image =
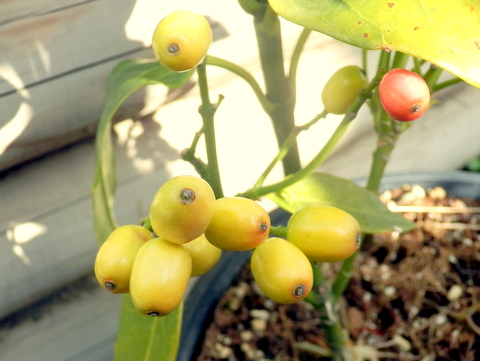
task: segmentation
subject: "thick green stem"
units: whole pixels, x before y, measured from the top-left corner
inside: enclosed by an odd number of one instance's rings
[[[207,180],[210,184],[217,198],[223,197],[223,191],[220,177],[217,154],[215,133],[214,118],[216,108],[210,101],[205,63],[201,63],[197,68],[198,80],[200,90],[200,94],[202,105],[198,108],[203,121],[203,131],[205,139],[207,158]]]
[[[424,75],[423,77],[425,81],[428,85],[432,92],[433,88],[437,82],[443,71],[443,69],[436,66],[432,64],[429,69]]]
[[[393,60],[391,68],[404,68],[407,62],[410,57],[411,56],[404,53],[398,52],[396,52]]]
[[[318,290],[314,290],[304,299],[314,306],[319,311],[322,327],[325,332],[325,336],[329,347],[331,351],[331,360],[338,361],[347,361],[351,359],[348,355],[348,350],[346,346],[347,337],[347,333],[341,322],[338,309],[338,303],[321,295]],[[323,275],[317,275],[318,282],[322,283]],[[317,270],[321,271],[319,266],[315,266]]]
[[[283,143],[293,129],[295,125],[294,113],[295,101],[294,95],[291,90],[289,81],[285,73],[280,22],[278,16],[267,3],[262,3],[263,7],[261,11],[257,11],[253,14],[254,18],[254,24],[262,70],[265,83],[266,93],[266,97],[274,106],[268,113],[272,121],[279,146]],[[297,143],[295,142],[283,160],[283,165],[285,174],[290,174],[299,170],[301,166]]]

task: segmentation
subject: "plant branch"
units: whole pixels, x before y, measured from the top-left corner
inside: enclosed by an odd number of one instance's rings
[[[207,65],[215,66],[223,68],[230,71],[243,79],[247,82],[254,92],[260,104],[266,113],[271,111],[274,105],[268,100],[260,86],[254,77],[246,70],[240,66],[225,59],[209,55],[205,59]]]
[[[464,81],[460,78],[457,77],[434,85],[433,85],[432,89],[432,93],[440,90],[453,85],[463,82]]]
[[[391,68],[393,69],[396,68],[404,68],[410,56],[404,53],[400,52],[395,52],[394,58],[393,59]]]
[[[296,94],[296,83],[297,75],[299,60],[305,45],[311,32],[311,29],[304,28],[301,33],[295,47],[291,58],[289,67],[288,76],[290,84],[290,88],[292,89],[292,93]]]
[[[332,135],[317,155],[303,168],[294,173],[287,176],[281,181],[277,183],[263,187],[250,189],[242,194],[244,196],[256,199],[267,194],[279,191],[299,181],[315,170],[328,156],[341,138],[351,122],[356,116],[362,105],[370,98],[372,93],[385,73],[385,69],[379,68],[376,75],[369,84],[359,95],[354,103],[350,107]]]
[[[272,122],[279,146],[283,143],[295,126],[294,110],[295,106],[295,98],[285,73],[281,29],[280,22],[278,16],[272,9],[266,1],[263,8],[257,11],[253,14],[255,31],[259,56],[265,85],[267,99],[273,104],[273,107],[267,112]],[[297,143],[295,142],[283,160],[283,166],[285,174],[290,174],[296,172],[301,166]]]
[[[267,177],[274,168],[278,162],[284,159],[287,154],[289,150],[295,142],[298,136],[301,132],[309,129],[310,127],[321,119],[326,117],[327,113],[328,112],[324,111],[316,115],[312,120],[305,124],[301,126],[296,126],[285,140],[281,146],[277,155],[276,156],[267,167],[256,182],[253,187],[255,189],[261,187]]]
[[[200,90],[201,104],[199,108],[199,112],[202,117],[203,123],[203,131],[205,138],[207,157],[208,162],[207,165],[207,173],[208,175],[207,180],[212,187],[217,198],[223,197],[223,191],[220,177],[217,154],[215,133],[214,120],[214,115],[216,111],[216,107],[210,101],[207,76],[206,71],[206,66],[203,61],[197,68],[198,82]]]

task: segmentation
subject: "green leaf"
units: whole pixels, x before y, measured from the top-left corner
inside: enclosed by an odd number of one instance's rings
[[[113,210],[113,202],[116,183],[115,161],[111,137],[111,123],[114,115],[122,103],[135,91],[149,84],[161,84],[173,88],[183,86],[192,75],[193,71],[181,73],[172,72],[163,67],[155,60],[143,60],[133,59],[120,62],[112,71],[107,80],[105,105],[98,125],[96,137],[96,163],[94,179],[91,187],[95,232],[100,245],[116,227],[116,222]]]
[[[129,295],[125,295],[123,299],[121,314],[115,349],[115,361],[175,361],[177,354],[182,321],[183,303],[175,310],[171,313],[162,317],[149,317],[140,313],[133,305]]]
[[[333,176],[328,174],[318,173],[313,173],[295,184],[286,188],[280,192],[267,196],[284,209],[292,213],[304,206],[311,204],[321,204],[334,206],[344,210],[356,218],[360,225],[362,232],[367,233],[379,233],[391,231],[407,231],[415,228],[415,225],[400,215],[392,212],[382,203],[376,195],[362,187],[351,181]]]
[[[440,1],[436,0],[390,0],[386,1],[372,0],[268,0],[276,13],[290,21],[325,34],[349,44],[371,50],[377,49],[394,50],[427,60],[451,72],[476,87],[480,87],[480,5],[479,1],[463,0]]]

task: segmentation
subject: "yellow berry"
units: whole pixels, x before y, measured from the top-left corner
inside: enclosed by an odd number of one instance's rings
[[[268,239],[255,249],[252,255],[250,263],[253,276],[258,285],[268,298],[282,304],[290,304],[298,302],[307,296],[311,290],[313,285],[313,272],[311,264],[307,257],[293,244],[281,238],[274,237]]]
[[[151,316],[164,316],[176,309],[184,297],[190,277],[192,265],[191,257],[187,250],[181,245],[171,243],[161,239],[155,238],[144,244],[138,252],[133,265],[130,282],[130,292],[132,301],[135,307],[142,313]]]
[[[177,10],[164,17],[158,24],[154,32],[152,42],[152,47],[155,55],[159,62],[165,67],[171,70],[179,72],[190,70],[198,65],[203,60],[207,53],[212,41],[212,33],[211,28],[207,20],[202,16],[187,10]]]
[[[119,294],[129,292],[129,285],[130,275],[134,259],[139,249],[144,243],[153,238],[152,233],[138,225],[124,225],[114,230],[109,236],[99,249],[95,259],[94,268],[95,275],[97,280],[102,287],[112,293]]]
[[[156,193],[152,201],[150,208],[150,220],[153,231],[161,238],[173,243],[182,244],[193,240],[203,234],[210,222],[214,214],[215,196],[211,187],[204,179],[194,176],[185,175],[172,178],[163,184]]]
[[[214,246],[207,240],[203,233],[201,236],[183,245],[185,249],[189,252],[192,258],[192,270],[191,277],[194,277],[202,275],[208,271],[218,262],[220,258],[222,253],[221,249]]]
[[[221,249],[232,251],[241,251],[250,250],[256,247],[266,239],[269,233],[270,227],[270,218],[267,212],[256,202],[248,198],[236,197],[226,197],[216,200],[214,215],[204,234],[210,243]]]
[[[356,219],[348,213],[338,208],[324,205],[308,205],[293,214],[288,223],[287,240],[301,249],[310,260],[314,262],[334,262],[344,260],[349,257],[357,250],[360,240],[360,227]]]

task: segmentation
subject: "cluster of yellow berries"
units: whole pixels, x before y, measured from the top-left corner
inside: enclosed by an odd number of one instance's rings
[[[114,230],[98,251],[95,261],[95,276],[102,287],[115,294],[130,293],[133,304],[142,313],[152,316],[161,316],[172,312],[180,303],[184,297],[190,278],[202,275],[213,267],[220,258],[222,250],[235,251],[253,250],[251,261],[252,274],[265,295],[277,302],[287,304],[297,302],[306,297],[312,288],[313,280],[312,262],[331,262],[345,259],[355,252],[358,246],[359,226],[355,219],[347,213],[334,207],[311,205],[296,212],[289,220],[287,238],[270,237],[270,216],[255,200],[239,197],[225,197],[216,199],[211,186],[200,177],[184,175],[172,178],[161,186],[152,200],[149,216],[152,232],[138,225],[125,225]]]

